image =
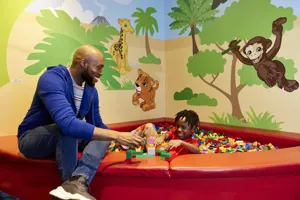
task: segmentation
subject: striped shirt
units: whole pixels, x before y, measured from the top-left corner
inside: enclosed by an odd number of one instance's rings
[[[76,84],[76,83],[73,79],[72,77],[73,85],[74,97],[74,101],[76,108],[76,115],[77,115],[80,109],[81,101],[82,103],[82,98],[84,90],[84,86],[80,86]],[[70,73],[71,77],[73,76]]]

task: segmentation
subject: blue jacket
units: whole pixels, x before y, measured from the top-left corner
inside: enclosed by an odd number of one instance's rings
[[[61,65],[54,67],[48,67],[47,71],[40,76],[31,106],[23,121],[19,126],[18,131],[18,138],[28,130],[33,129],[39,126],[56,123],[62,134],[68,135],[84,139],[91,140],[95,126],[98,127],[108,129],[108,128],[102,121],[99,111],[99,102],[97,89],[86,84],[84,91],[80,109],[78,116],[76,116],[76,109],[74,101],[74,95],[72,79],[67,68]],[[86,122],[81,119],[85,118]]]

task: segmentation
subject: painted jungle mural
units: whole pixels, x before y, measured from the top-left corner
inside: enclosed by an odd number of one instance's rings
[[[2,24],[0,46],[0,93],[2,97],[0,105],[0,135],[16,135],[16,128],[26,112],[32,98],[38,78],[50,66],[61,64],[68,67],[75,49],[84,44],[93,44],[105,55],[105,65],[103,74],[96,86],[99,92],[101,114],[106,123],[112,123],[162,117],[172,117],[181,109],[194,109],[199,115],[201,121],[206,122],[285,131],[300,132],[296,114],[300,112],[299,97],[299,74],[300,58],[298,54],[300,27],[300,3],[296,0],[287,1],[277,0],[154,0],[150,1],[144,0],[95,0],[91,1],[75,0],[23,0],[17,3],[3,0],[1,9],[3,16],[0,20]],[[11,8],[8,13],[6,8]]]
[[[209,115],[209,119],[216,123],[244,126],[277,130],[281,130],[282,121],[277,122],[271,111],[261,112],[249,103],[250,111],[242,109],[241,104],[240,96],[248,92],[247,87],[261,87],[270,92],[276,92],[281,96],[289,95],[293,99],[298,92],[299,84],[296,75],[300,61],[297,66],[292,57],[287,55],[283,57],[280,53],[287,38],[286,33],[293,30],[296,22],[299,28],[299,20],[292,7],[278,7],[275,0],[275,6],[271,0],[251,0],[227,1],[228,6],[221,15],[218,15],[218,11],[209,9],[211,1],[191,1],[177,0],[177,7],[173,7],[171,12],[167,14],[176,20],[169,24],[170,30],[174,29],[174,25],[183,27],[181,33],[186,29],[190,28],[192,41],[190,47],[193,53],[186,61],[186,70],[191,76],[212,89],[203,91],[200,86],[191,88],[187,86],[180,89],[174,92],[173,97],[174,101],[186,101],[186,104],[192,106],[199,106],[218,107],[221,101],[230,101],[231,112],[226,113],[219,110]],[[252,94],[252,101],[259,101],[268,109],[268,101],[259,96],[260,92]],[[225,98],[218,99],[210,95],[211,90],[215,90]],[[279,107],[282,102],[279,97],[273,100],[274,104],[277,103]],[[219,80],[221,76],[226,76],[227,81],[220,84]],[[198,45],[207,45],[199,51]],[[195,35],[197,35],[200,42],[196,43]],[[288,116],[288,113],[279,113]],[[196,27],[201,26],[201,31]]]
[[[164,74],[162,69],[163,65],[161,59],[164,59],[164,33],[160,32],[162,28],[164,19],[164,3],[160,1],[150,2],[145,0],[137,2],[130,0],[93,1],[71,0],[25,0],[18,3],[7,1],[3,2],[2,9],[9,7],[13,9],[9,12],[3,10],[4,16],[1,21],[4,26],[1,36],[1,42],[0,49],[4,59],[0,59],[0,94],[7,97],[1,100],[1,106],[0,134],[16,134],[16,129],[30,103],[38,79],[42,73],[46,71],[49,66],[56,66],[61,64],[67,67],[71,64],[73,53],[77,48],[84,44],[90,44],[96,47],[105,55],[105,65],[100,80],[96,85],[99,92],[101,113],[106,123],[122,122],[144,118],[153,118],[164,115],[165,106],[164,101]],[[142,71],[143,76],[136,80]]]

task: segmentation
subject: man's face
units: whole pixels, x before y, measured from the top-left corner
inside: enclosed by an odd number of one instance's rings
[[[176,128],[178,136],[179,139],[184,140],[188,138],[194,133],[195,129],[190,126],[192,125],[189,125],[189,124],[185,122],[185,118],[179,118],[179,119],[176,123]]]
[[[87,65],[84,70],[81,76],[82,76],[83,79],[89,86],[94,87],[95,85],[99,80],[99,79],[103,74],[102,75],[102,70],[104,66],[104,60],[98,59],[96,60],[86,60],[85,62]]]

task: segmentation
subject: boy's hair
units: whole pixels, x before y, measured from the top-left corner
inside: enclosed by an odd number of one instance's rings
[[[185,110],[187,109],[183,110],[177,113],[175,119],[175,123],[181,118],[185,117],[185,123],[189,124],[191,127],[192,128],[196,127],[197,128],[199,124],[200,121],[199,118],[198,114],[194,111],[190,110]]]

